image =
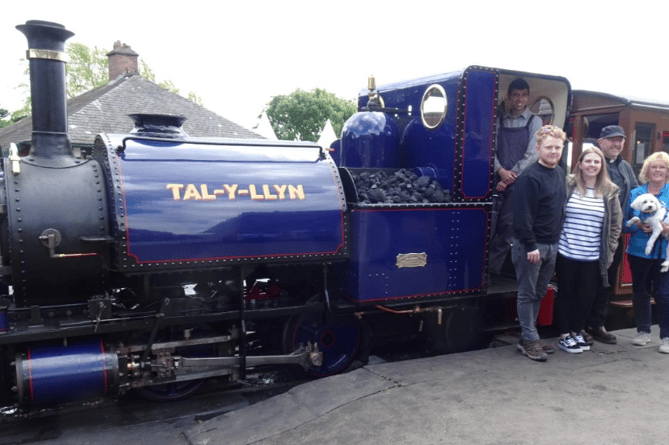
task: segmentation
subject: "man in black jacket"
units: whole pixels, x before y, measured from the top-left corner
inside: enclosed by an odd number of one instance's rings
[[[566,198],[566,186],[565,173],[559,165],[566,135],[560,128],[549,125],[540,128],[536,135],[538,161],[523,171],[516,181],[516,189],[514,193],[514,237],[511,254],[518,282],[517,305],[518,317],[521,327],[518,349],[532,360],[547,361],[547,353],[553,352],[554,348],[542,342],[536,329],[536,322],[542,298],[545,294],[554,269],[560,235],[564,218],[564,209]]]

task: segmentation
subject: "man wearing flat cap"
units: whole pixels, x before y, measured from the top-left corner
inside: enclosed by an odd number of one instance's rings
[[[597,143],[606,158],[609,177],[619,188],[619,196],[621,208],[625,209],[631,189],[635,188],[639,185],[631,165],[623,159],[621,154],[625,141],[625,134],[622,127],[615,125],[610,125],[602,129]],[[606,331],[604,325],[607,315],[611,287],[606,287],[600,286],[594,301],[592,310],[587,323],[587,333],[597,340],[609,344],[615,344],[617,340],[614,335]],[[615,284],[617,270],[623,254],[623,240],[621,239],[615,252],[612,263],[608,269],[608,279],[610,286]]]

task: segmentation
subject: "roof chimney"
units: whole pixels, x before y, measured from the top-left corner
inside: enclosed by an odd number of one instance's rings
[[[109,62],[109,81],[113,80],[120,76],[127,74],[133,75],[135,74],[139,74],[138,65],[138,55],[129,45],[123,44],[117,40],[114,44],[113,50],[107,54]]]

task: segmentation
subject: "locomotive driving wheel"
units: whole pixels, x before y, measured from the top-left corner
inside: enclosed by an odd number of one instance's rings
[[[137,389],[138,394],[147,399],[157,401],[176,401],[184,399],[196,393],[201,386],[206,382],[206,379],[195,379],[142,387]],[[180,355],[186,357],[213,357],[218,355],[217,348],[213,345],[202,345],[198,346],[185,348],[176,348],[174,355]],[[156,343],[181,339],[183,335],[183,329],[165,329],[156,336]],[[204,337],[212,332],[207,326],[199,326],[191,331],[191,335],[195,338]],[[144,333],[137,339],[132,341],[137,343],[145,342],[148,338],[148,333]]]
[[[143,387],[138,389],[138,393],[144,398],[155,401],[176,401],[184,399],[194,394],[202,385],[206,380],[201,379],[199,380],[195,380],[179,382]]]
[[[323,377],[333,375],[345,370],[353,360],[359,348],[361,339],[361,331],[359,321],[353,317],[324,315],[320,314],[311,314],[291,317],[284,325],[283,342],[284,352],[289,353],[310,342],[318,346],[318,350],[323,353],[323,366],[313,366],[305,370],[308,374],[318,377]]]

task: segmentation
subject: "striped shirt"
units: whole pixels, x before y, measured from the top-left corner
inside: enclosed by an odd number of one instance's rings
[[[567,203],[565,214],[565,220],[558,247],[559,253],[568,258],[579,261],[594,261],[599,260],[602,228],[605,212],[604,200],[600,197],[595,197],[594,189],[587,189],[586,196],[582,197],[576,188]]]

